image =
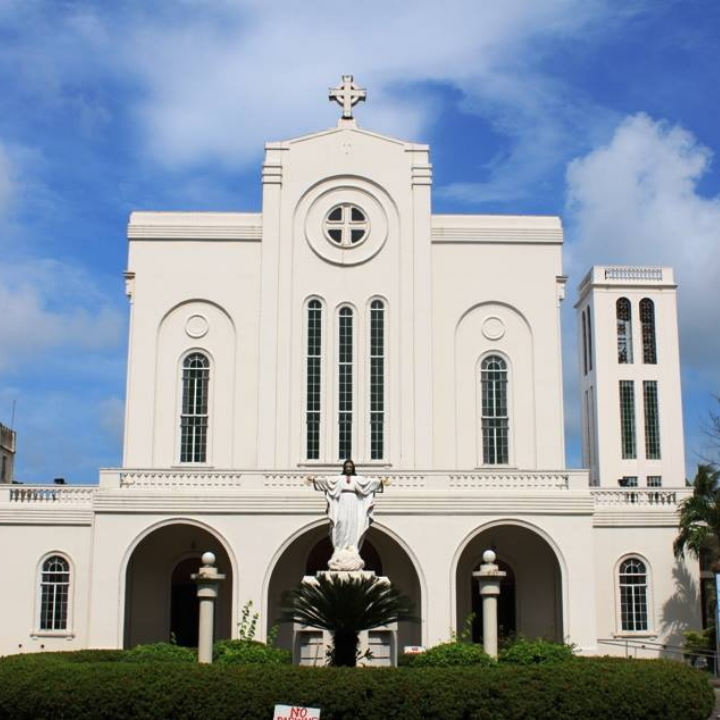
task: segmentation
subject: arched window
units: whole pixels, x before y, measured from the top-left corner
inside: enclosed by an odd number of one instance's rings
[[[63,631],[68,629],[69,596],[70,590],[70,564],[63,556],[53,555],[45,560],[42,566],[41,579],[41,588],[39,629],[43,631]]]
[[[617,337],[618,363],[633,363],[631,304],[627,298],[619,298],[616,303]]]
[[[382,300],[374,300],[370,307],[370,443],[371,459],[376,460],[383,459],[384,455],[385,384],[385,306]]]
[[[648,631],[648,575],[645,563],[638,558],[633,557],[625,560],[620,564],[619,572],[620,610],[621,630],[627,632]]]
[[[643,353],[643,362],[646,364],[657,364],[655,321],[654,304],[650,298],[645,298],[640,301],[640,317],[642,333]]]
[[[351,458],[352,454],[353,406],[353,310],[348,307],[342,307],[339,312],[338,341],[338,456],[340,460]]]
[[[319,459],[320,455],[321,387],[321,358],[322,336],[322,306],[319,300],[313,299],[308,304],[307,311],[306,406],[306,459]]]
[[[507,464],[509,460],[509,425],[507,391],[507,364],[501,356],[492,355],[487,357],[482,361],[481,372],[482,419],[483,459],[484,464]]]
[[[592,329],[591,308],[589,305],[587,308],[587,328],[588,350],[588,367],[591,372],[593,369],[593,340]]]
[[[207,460],[208,408],[209,374],[209,360],[203,353],[195,352],[186,357],[183,363],[182,386],[181,441],[180,462],[203,463]]]
[[[588,357],[587,334],[587,327],[586,314],[584,309],[581,314],[582,326],[582,336],[583,358],[583,374],[587,376],[588,368]]]

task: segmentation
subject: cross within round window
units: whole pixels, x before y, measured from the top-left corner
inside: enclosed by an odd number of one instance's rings
[[[333,244],[343,247],[352,247],[359,244],[369,235],[369,221],[364,211],[354,204],[348,203],[343,203],[332,208],[325,217],[324,226],[324,231],[327,237]]]

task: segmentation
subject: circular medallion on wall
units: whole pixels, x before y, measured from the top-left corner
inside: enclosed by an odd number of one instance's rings
[[[193,338],[200,338],[207,334],[209,327],[208,320],[202,315],[198,314],[194,314],[189,316],[186,322],[185,329],[187,335]]]
[[[489,340],[495,341],[501,339],[505,333],[505,326],[502,320],[496,316],[489,316],[482,322],[482,334]]]

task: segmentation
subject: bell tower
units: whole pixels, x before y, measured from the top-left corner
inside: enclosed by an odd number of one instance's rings
[[[581,282],[577,304],[581,400],[583,466],[590,468],[590,484],[611,487],[680,487],[685,485],[684,451],[676,296],[676,287],[672,268],[648,267],[594,266]]]

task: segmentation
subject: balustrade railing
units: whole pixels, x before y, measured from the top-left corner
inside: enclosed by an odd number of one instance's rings
[[[596,509],[602,509],[616,507],[652,506],[658,508],[676,508],[680,499],[678,495],[684,495],[683,491],[669,490],[660,490],[649,488],[629,488],[625,489],[591,489]]]
[[[587,475],[584,471],[536,472],[507,471],[502,473],[484,472],[451,473],[434,471],[396,474],[384,470],[377,475],[387,475],[391,482],[388,492],[404,494],[416,492],[485,492],[489,495],[532,493],[564,493],[571,491],[591,494],[596,511],[604,511],[623,508],[630,510],[676,510],[679,504],[690,492],[684,489],[630,488],[590,488],[587,484]],[[27,485],[6,487],[1,496],[13,503],[41,505],[62,504],[92,504],[95,493],[111,490],[182,491],[241,490],[251,492],[299,491],[305,488],[305,479],[310,472],[174,470],[102,470],[100,486],[85,486]]]
[[[9,502],[49,504],[58,503],[69,504],[90,504],[94,494],[97,490],[97,486],[26,486],[24,487],[11,487],[9,491]]]
[[[663,281],[663,272],[662,268],[656,267],[627,267],[620,266],[616,267],[605,267],[605,279],[624,281]]]

